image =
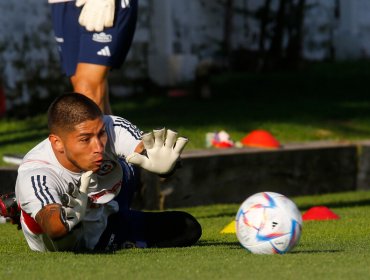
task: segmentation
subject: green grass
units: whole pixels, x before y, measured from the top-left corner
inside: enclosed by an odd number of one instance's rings
[[[239,204],[205,206],[182,209],[190,212],[197,217],[203,228],[203,234],[199,243],[192,247],[186,248],[152,249],[135,249],[123,250],[111,255],[93,254],[78,255],[71,253],[36,253],[29,250],[20,231],[10,224],[0,225],[0,279],[166,279],[329,279],[368,279],[370,272],[369,260],[370,256],[370,230],[368,214],[370,210],[370,192],[352,192],[318,196],[292,198],[303,212],[313,205],[326,205],[342,218],[338,220],[304,222],[300,244],[291,252],[284,255],[253,255],[240,246],[234,234],[219,234],[223,227],[233,220]]]

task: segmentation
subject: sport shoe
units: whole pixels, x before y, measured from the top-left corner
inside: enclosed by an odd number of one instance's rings
[[[18,225],[18,229],[20,229],[20,212],[21,214],[20,208],[17,203],[16,200],[15,194],[14,192],[6,194],[0,195],[0,216],[10,219],[12,223]]]

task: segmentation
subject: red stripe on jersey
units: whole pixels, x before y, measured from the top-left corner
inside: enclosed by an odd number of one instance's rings
[[[43,231],[37,222],[28,214],[22,209],[21,211],[24,223],[25,223],[30,231],[35,234],[42,234],[43,232]]]

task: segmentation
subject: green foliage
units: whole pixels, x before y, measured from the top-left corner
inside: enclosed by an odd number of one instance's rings
[[[170,98],[161,93],[148,92],[143,96],[136,96],[132,98],[112,98],[113,112],[129,120],[145,131],[164,126],[178,130],[181,135],[187,136],[190,140],[187,149],[205,149],[205,136],[207,132],[226,130],[236,142],[254,129],[265,129],[269,131],[282,143],[325,140],[348,141],[370,139],[370,102],[368,97],[370,62],[351,62],[331,64],[326,63],[313,64],[299,72],[278,72],[254,74],[242,73],[227,73],[215,76],[209,81],[213,96],[209,99],[202,99],[195,94],[182,98]],[[19,121],[7,119],[0,121],[0,161],[2,153],[23,153],[39,141],[47,137],[46,120],[45,114]],[[188,89],[192,94],[192,87]]]
[[[366,139],[370,137],[370,104],[367,91],[370,84],[370,62],[347,63],[332,64],[328,63],[313,64],[299,72],[277,72],[253,74],[243,73],[228,73],[213,76],[210,81],[212,99],[201,99],[193,95],[187,98],[169,98],[162,96],[148,94],[140,99],[114,102],[114,111],[132,121],[142,128],[146,130],[161,126],[176,128],[180,133],[189,137],[190,141],[188,148],[197,149],[205,147],[205,133],[224,129],[237,141],[254,129],[266,129],[273,133],[282,143],[323,140],[353,140]]]
[[[352,192],[329,195],[292,198],[303,212],[311,205],[329,205],[331,210],[340,216],[340,220],[305,222],[300,243],[292,252],[284,255],[253,255],[240,246],[234,234],[220,234],[221,229],[233,220],[239,205],[215,205],[181,209],[188,211],[197,217],[203,228],[203,234],[199,243],[192,247],[186,248],[152,249],[130,249],[107,255],[97,254],[49,253],[36,253],[29,250],[20,231],[16,230],[15,226],[8,224],[0,225],[0,275],[1,279],[125,279],[290,279],[367,279],[370,272],[368,261],[370,254],[370,238],[367,214],[370,210],[370,192]]]

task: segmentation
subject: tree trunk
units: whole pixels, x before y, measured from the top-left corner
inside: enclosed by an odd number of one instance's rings
[[[265,51],[265,47],[266,33],[266,28],[268,24],[269,19],[269,15],[270,11],[271,0],[265,0],[265,2],[264,6],[261,10],[260,34],[259,41],[259,51],[262,55]]]
[[[289,67],[294,67],[298,66],[302,59],[302,48],[303,32],[304,14],[305,4],[306,0],[299,0],[297,5],[291,4],[291,9],[290,13],[293,20],[289,27],[289,31],[290,37],[288,43],[286,55],[286,62]]]
[[[234,11],[233,13],[234,5],[234,0],[227,0],[225,6],[225,12],[224,29],[224,33],[223,48],[226,57],[229,61],[232,48],[232,43],[233,23],[233,17]]]
[[[272,40],[270,49],[269,54],[270,52],[270,58],[277,62],[281,61],[282,55],[282,51],[283,47],[282,45],[284,32],[285,20],[286,12],[287,0],[280,0],[280,2],[275,22],[276,22],[274,30],[274,34]]]

